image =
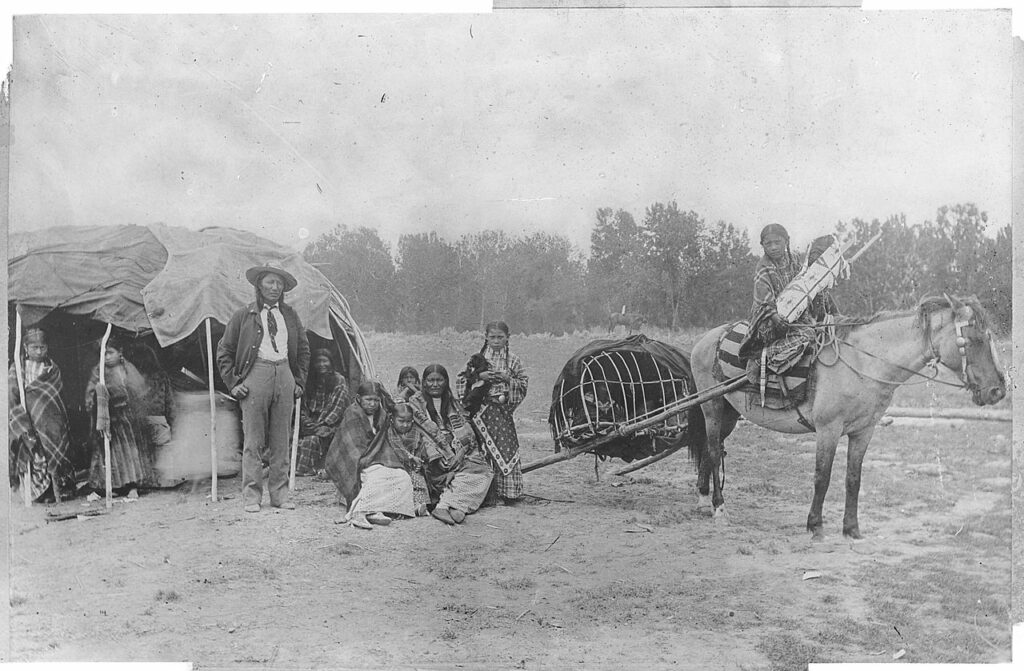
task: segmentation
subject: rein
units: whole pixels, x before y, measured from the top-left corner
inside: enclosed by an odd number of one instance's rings
[[[970,322],[957,320],[954,323],[957,335],[957,342],[961,355],[961,383],[952,383],[938,379],[938,364],[943,363],[932,337],[932,331],[929,320],[926,330],[931,357],[926,355],[924,368],[933,370],[933,374],[928,375],[893,362],[837,337],[833,334],[824,339],[819,336],[819,352],[831,344],[837,358],[830,363],[819,360],[825,367],[832,367],[840,360],[857,374],[861,376],[883,384],[895,386],[914,386],[933,381],[947,386],[962,389],[970,387],[965,383],[967,372],[967,358],[964,344],[963,329]],[[912,383],[881,379],[863,372],[849,362],[842,354],[839,344],[844,345],[911,375],[923,378],[922,382]],[[848,326],[867,325],[869,321],[849,321],[840,323],[820,325],[824,329],[839,325]]]

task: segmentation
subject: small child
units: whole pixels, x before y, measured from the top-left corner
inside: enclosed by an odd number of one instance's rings
[[[420,390],[421,385],[418,371],[413,366],[406,366],[401,369],[395,391],[394,398],[397,403],[408,401],[414,394]]]

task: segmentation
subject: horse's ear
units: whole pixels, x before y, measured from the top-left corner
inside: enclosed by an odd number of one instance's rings
[[[960,320],[970,322],[974,315],[972,308],[967,304],[945,293],[944,296],[949,303],[954,312],[954,315]]]

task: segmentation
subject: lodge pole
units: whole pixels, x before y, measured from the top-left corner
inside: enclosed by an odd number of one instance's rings
[[[291,445],[290,471],[289,478],[289,491],[295,491],[295,484],[297,461],[297,452],[300,422],[302,397],[295,398],[295,408],[293,426],[293,431]]]
[[[104,444],[105,482],[105,507],[109,510],[112,506],[112,475],[111,458],[110,427],[108,423],[108,428],[103,432]],[[99,356],[99,384],[105,386],[105,353],[108,341],[111,333],[112,325],[107,323],[106,330],[102,338]],[[108,419],[109,417],[109,395],[107,395],[108,403]],[[97,413],[98,411],[98,398],[97,400]]]
[[[21,404],[25,410],[27,415],[28,411],[27,400],[25,396],[24,374],[22,368],[21,356],[22,342],[22,320],[19,308],[16,307],[15,361],[16,371],[16,375],[19,388]],[[20,479],[23,498],[25,507],[31,507],[31,495],[30,491],[32,460],[31,455],[27,461],[26,472],[21,474]]]
[[[212,334],[211,317],[205,320],[206,332],[208,385],[210,410],[210,442],[211,464],[211,501],[215,502],[218,500],[216,429],[216,399],[215,395],[213,363],[214,353],[212,347]]]

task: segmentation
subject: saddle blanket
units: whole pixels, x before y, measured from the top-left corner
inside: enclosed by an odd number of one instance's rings
[[[766,383],[765,396],[765,407],[782,408],[801,403],[806,397],[808,385],[808,378],[813,362],[813,354],[807,352],[781,376],[769,370]],[[747,333],[749,325],[745,320],[730,325],[719,342],[715,366],[713,370],[715,378],[720,382],[746,373],[746,359],[739,358],[740,345]],[[740,390],[760,394],[759,386],[749,383]]]

